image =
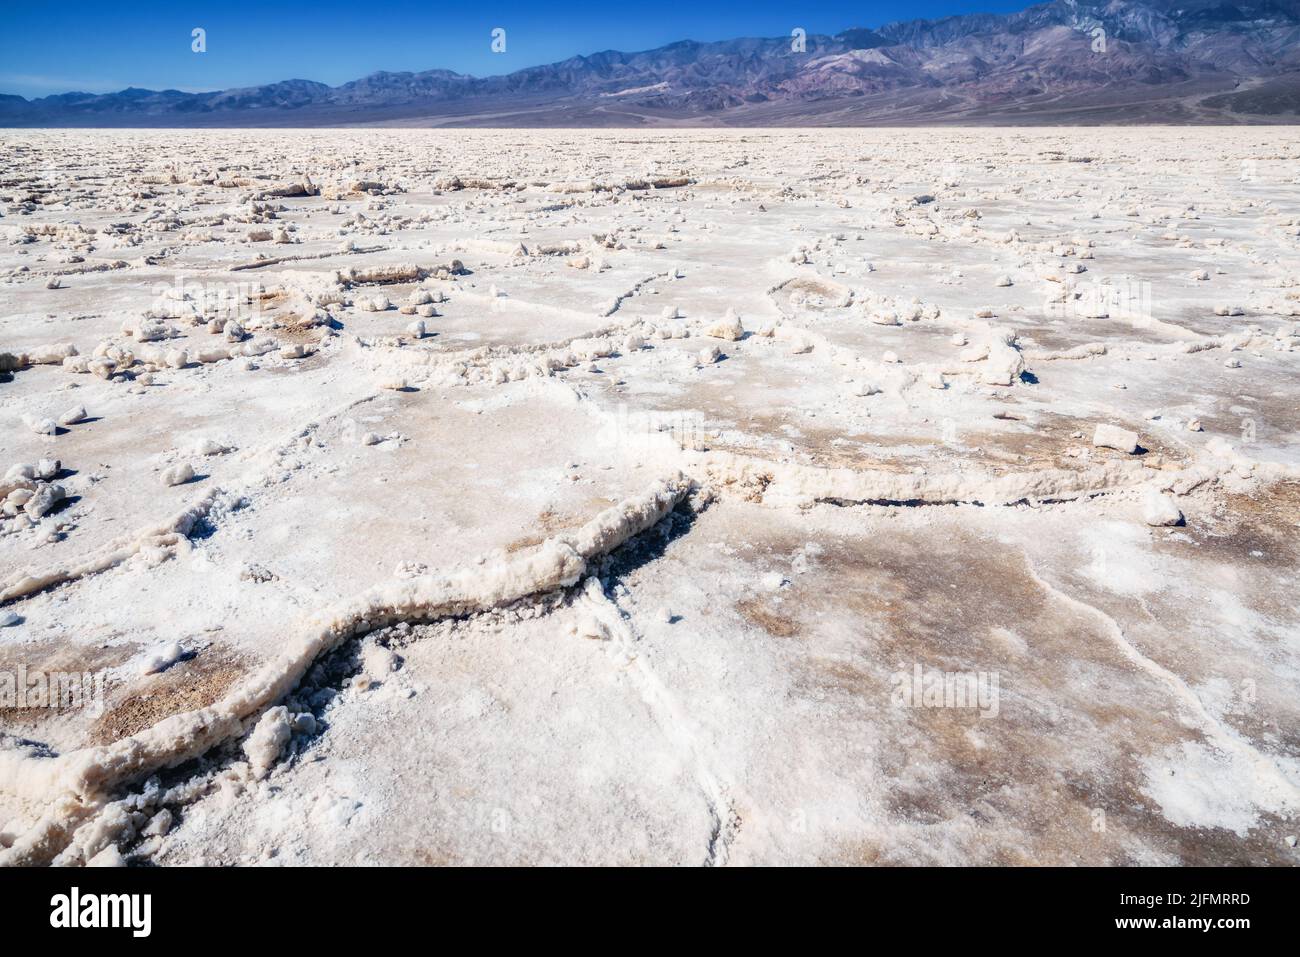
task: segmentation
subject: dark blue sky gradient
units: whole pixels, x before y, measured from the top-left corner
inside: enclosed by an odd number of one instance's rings
[[[132,86],[154,89],[213,90],[301,77],[335,85],[379,70],[412,71],[441,68],[484,76],[607,49],[644,50],[682,39],[715,40],[746,36],[785,36],[797,25],[813,35],[907,19],[980,11],[1005,12],[1029,5],[1023,0],[877,0],[873,2],[774,2],[759,0],[731,5],[617,0],[554,2],[383,2],[319,0],[309,3],[164,0],[105,2],[0,0],[0,91],[30,98],[68,91],[109,92]],[[507,30],[507,52],[495,55],[490,49],[490,31],[496,26]],[[196,55],[190,48],[193,27],[206,28],[208,52]]]

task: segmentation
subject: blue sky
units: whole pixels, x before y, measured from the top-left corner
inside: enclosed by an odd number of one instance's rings
[[[798,3],[763,0],[727,5],[602,0],[463,3],[316,0],[312,2],[189,2],[185,0],[105,2],[0,0],[0,91],[30,98],[68,91],[107,92],[133,86],[155,89],[212,90],[302,77],[335,85],[383,69],[397,71],[442,68],[483,76],[606,49],[643,50],[681,39],[713,40],[744,36],[784,36],[797,26],[813,33],[834,33],[851,26],[878,26],[889,21],[978,11],[1003,12],[1028,6],[1028,0],[885,0],[858,2]],[[506,29],[506,53],[492,53],[490,33],[496,26]],[[207,53],[191,51],[191,29],[206,29]]]

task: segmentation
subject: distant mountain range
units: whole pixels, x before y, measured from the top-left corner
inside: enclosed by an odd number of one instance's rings
[[[1300,0],[1055,0],[1008,15],[976,14],[847,30],[834,36],[808,35],[802,52],[791,37],[676,43],[638,54],[608,51],[483,79],[444,70],[375,74],[335,87],[302,79],[208,93],[131,89],[109,94],[66,93],[32,100],[0,94],[0,126],[279,127],[344,125],[573,126],[675,125],[696,126],[1101,123],[1300,123]]]

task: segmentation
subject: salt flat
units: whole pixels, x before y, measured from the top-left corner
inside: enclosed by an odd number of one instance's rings
[[[5,132],[0,149],[0,683],[0,829],[0,863],[871,863],[1294,864],[1300,779],[1300,327],[1300,133],[1292,129],[1092,130]],[[93,676],[85,701],[19,696],[18,675]]]

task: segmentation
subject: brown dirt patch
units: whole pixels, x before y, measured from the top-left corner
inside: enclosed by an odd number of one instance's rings
[[[191,660],[179,662],[161,674],[152,677],[126,691],[119,689],[115,695],[111,690],[108,708],[91,729],[91,739],[93,744],[108,744],[137,733],[171,716],[209,706],[219,700],[249,669],[246,663],[235,660],[219,660],[200,656]]]
[[[736,602],[736,609],[747,622],[760,628],[772,637],[787,638],[796,636],[800,630],[798,623],[792,618],[775,609],[770,603],[756,597],[752,597]]]

